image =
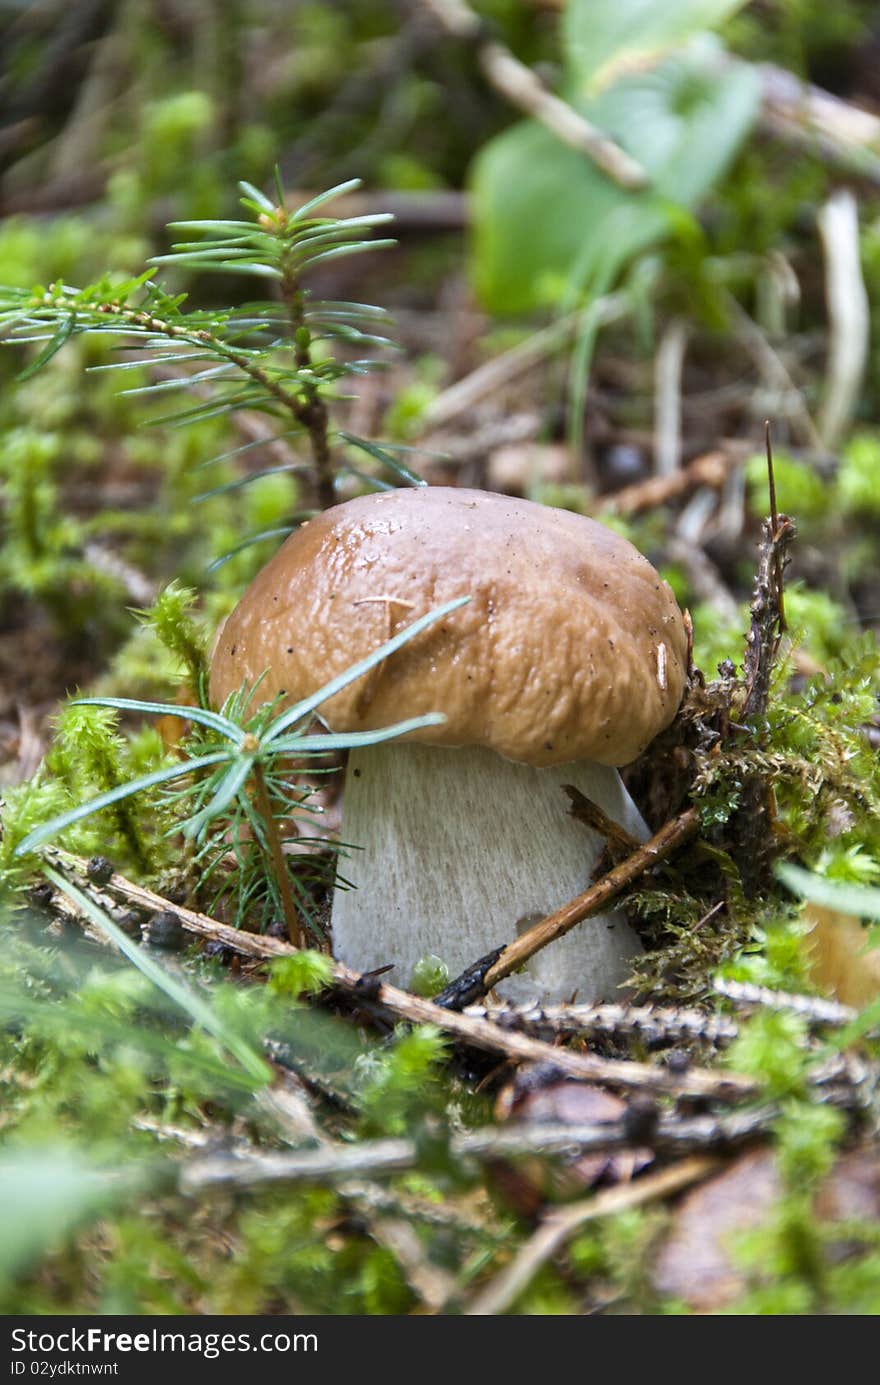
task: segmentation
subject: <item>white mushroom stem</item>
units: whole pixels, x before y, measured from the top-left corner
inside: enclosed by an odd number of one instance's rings
[[[586,761],[542,768],[511,762],[484,748],[449,749],[410,743],[391,742],[351,753],[346,777],[342,837],[354,849],[341,861],[339,874],[357,888],[335,890],[332,919],[334,952],[344,963],[365,972],[394,962],[393,981],[408,987],[415,964],[428,955],[440,957],[453,977],[488,952],[511,941],[524,928],[587,888],[604,845],[600,835],[571,818],[562,785],[571,784],[640,841],[650,834],[615,769]],[[593,916],[537,954],[522,972],[503,981],[497,988],[502,997],[517,1002],[577,1000],[585,1004],[619,998],[619,988],[640,948],[638,938],[619,911]]]

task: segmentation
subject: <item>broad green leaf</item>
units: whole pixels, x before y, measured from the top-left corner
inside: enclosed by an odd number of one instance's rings
[[[205,1030],[237,1061],[258,1087],[271,1081],[271,1069],[259,1054],[244,1040],[230,1029],[209,1003],[177,976],[167,971],[121,929],[102,908],[54,867],[43,865],[45,875],[101,931],[106,934],[133,965],[186,1014],[193,1024]]]
[[[817,905],[857,918],[867,918],[880,921],[880,888],[833,880],[789,863],[781,863],[776,866],[776,874],[792,892]]]
[[[8,1279],[27,1268],[49,1249],[59,1248],[77,1227],[95,1218],[148,1183],[148,1172],[142,1168],[101,1168],[72,1148],[56,1145],[7,1149],[0,1160],[0,1220],[4,1229],[0,1241],[0,1278]]]
[[[744,0],[591,0],[590,0],[568,0],[563,16],[562,31],[567,60],[576,91],[583,94],[607,85],[623,73],[636,71],[670,52],[697,33],[717,26],[743,6]]]
[[[599,285],[608,286],[632,257],[664,237],[706,194],[723,173],[750,128],[759,103],[758,77],[748,65],[720,65],[717,46],[710,39],[692,46],[653,71],[621,80],[594,100],[580,103],[581,112],[601,129],[608,130],[647,171],[652,185],[643,192],[627,192],[609,179],[588,160],[533,121],[520,123],[490,142],[476,159],[473,172],[476,289],[487,308],[497,313],[520,313],[564,304]]]

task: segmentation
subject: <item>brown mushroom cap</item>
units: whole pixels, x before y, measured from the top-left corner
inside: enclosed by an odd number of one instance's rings
[[[506,757],[538,766],[585,759],[616,766],[628,763],[673,719],[683,693],[687,643],[682,615],[667,583],[631,544],[592,519],[520,499],[468,489],[424,487],[370,494],[329,509],[295,531],[255,579],[219,632],[212,659],[211,694],[216,705],[267,671],[258,691],[263,702],[283,693],[285,704],[306,697],[426,612],[465,594],[471,601],[419,635],[384,662],[323,705],[321,717],[335,732],[373,729],[428,712],[444,712],[447,723],[418,733],[412,738],[452,746],[478,744]]]

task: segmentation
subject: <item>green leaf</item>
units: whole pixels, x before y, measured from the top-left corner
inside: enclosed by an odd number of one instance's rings
[[[198,769],[222,762],[234,753],[231,749],[216,752],[164,768],[121,785],[45,822],[29,833],[17,846],[14,853],[16,857],[23,855],[50,840],[72,824],[110,805],[145,789],[173,780]]]
[[[97,928],[108,936],[122,953],[155,985],[188,1015],[191,1021],[217,1040],[223,1048],[235,1058],[258,1086],[266,1085],[271,1079],[271,1070],[259,1054],[228,1027],[203,998],[162,967],[141,947],[136,943],[86,894],[53,867],[44,864],[43,870],[48,879],[83,912]]]
[[[41,370],[62,348],[75,332],[77,324],[75,313],[71,313],[61,324],[55,334],[33,362],[17,375],[18,382],[25,382]]]
[[[124,711],[132,711],[136,713],[174,716],[187,720],[191,720],[206,726],[227,737],[237,747],[242,743],[245,734],[237,724],[219,713],[198,707],[173,703],[162,703],[122,698],[108,697],[104,698],[76,698],[71,705],[102,706]]]
[[[213,796],[204,808],[185,822],[182,829],[185,837],[192,839],[197,839],[205,827],[225,810],[235,799],[246,783],[253,768],[254,760],[253,755],[246,755],[236,760],[222,778]]]
[[[536,122],[522,122],[486,144],[473,167],[474,269],[477,290],[486,307],[498,313],[519,313],[568,303],[598,283],[611,284],[629,259],[669,234],[687,209],[695,207],[723,173],[749,129],[759,106],[758,75],[745,64],[720,65],[717,47],[711,42],[693,45],[652,72],[623,79],[594,100],[578,103],[583,114],[600,128],[612,131],[616,139],[647,170],[652,186],[643,192],[626,192],[586,159]]]
[[[716,27],[744,5],[744,0],[647,0],[568,0],[562,19],[562,35],[569,67],[580,93],[606,85],[622,73],[635,70],[668,53],[699,32]]]
[[[280,474],[308,474],[312,471],[310,465],[306,463],[287,463],[272,467],[265,468],[248,473],[233,480],[196,495],[192,499],[192,503],[199,503],[222,494],[233,492],[244,488],[268,476]],[[261,445],[266,446],[265,440],[260,439]]]
[[[213,573],[251,546],[271,538],[288,537],[297,525],[288,526],[264,530],[249,536],[233,548],[212,561],[205,570],[209,573]]]
[[[143,1167],[109,1168],[99,1166],[74,1149],[58,1145],[45,1146],[23,1146],[5,1151],[0,1162],[0,1220],[4,1229],[0,1242],[0,1277],[8,1279],[24,1271],[50,1249],[59,1248],[76,1228],[95,1218],[148,1183],[149,1175]]]
[[[270,199],[252,184],[243,180],[238,185],[247,198],[257,205],[258,208],[267,213],[271,213],[275,211],[275,207]]]
[[[352,748],[377,744],[425,727],[443,724],[447,718],[441,713],[429,713],[376,730],[310,735],[300,735],[272,739],[272,752],[293,753],[311,753]]]
[[[340,429],[337,435],[350,444],[358,448],[379,461],[409,485],[420,487],[427,485],[424,479],[404,466],[383,447],[371,441],[359,437]]]
[[[339,469],[359,479],[374,490],[381,491],[389,491],[397,489],[396,485],[392,482],[388,482],[361,470],[349,461],[342,464]]]
[[[359,661],[311,695],[286,711],[270,724],[262,738],[264,744],[268,745],[291,725],[308,715],[323,703],[381,662],[421,632],[471,600],[470,596],[464,596],[444,604],[415,621],[364,659]]]
[[[361,181],[358,177],[337,185],[325,192],[320,194],[298,207],[292,215],[293,220],[300,221],[314,210],[329,201],[348,192],[356,190],[361,186]]]
[[[310,268],[322,262],[348,255],[358,254],[374,250],[396,246],[397,241],[387,238],[348,244],[338,245],[333,248],[303,258],[303,265]]]
[[[817,905],[857,918],[867,918],[880,921],[880,888],[859,885],[846,882],[834,881],[787,862],[776,864],[775,873],[792,892]]]

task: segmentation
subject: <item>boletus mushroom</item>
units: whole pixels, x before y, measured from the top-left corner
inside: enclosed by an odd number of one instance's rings
[[[393,980],[406,987],[419,960],[436,955],[454,975],[587,887],[604,845],[601,837],[570,817],[562,785],[572,785],[630,833],[644,840],[647,831],[615,768],[633,761],[676,714],[684,686],[687,642],[683,618],[669,587],[633,545],[592,519],[527,501],[469,489],[423,487],[369,494],[328,509],[294,533],[258,575],[217,635],[211,669],[211,695],[218,706],[243,684],[259,683],[260,698],[294,701],[309,695],[419,617],[459,596],[471,599],[321,706],[320,717],[333,731],[364,731],[435,711],[446,720],[398,740],[350,752],[344,791],[343,840],[355,846],[340,872],[355,888],[336,887],[332,919],[334,953],[359,971],[394,963]],[[640,944],[619,912],[592,917],[534,957],[523,972],[500,983],[499,992],[515,1000],[612,999]]]

